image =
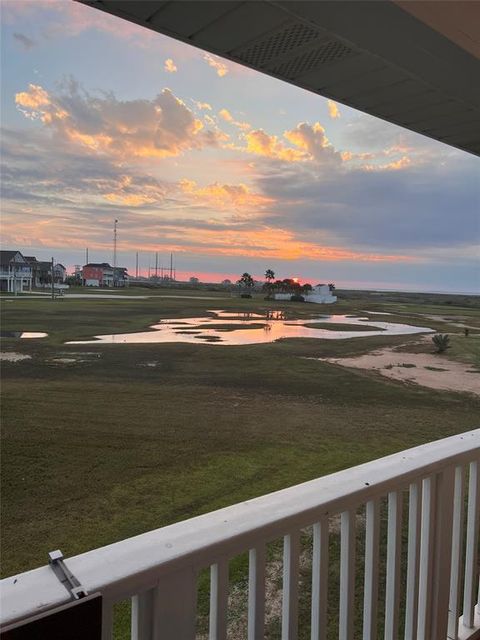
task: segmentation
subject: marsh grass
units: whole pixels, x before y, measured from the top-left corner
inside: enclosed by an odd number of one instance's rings
[[[1,348],[32,356],[30,360],[3,364],[2,493],[2,524],[3,576],[46,564],[48,550],[60,548],[67,557],[137,534],[333,472],[419,444],[473,428],[477,424],[479,401],[472,397],[422,388],[305,358],[354,356],[384,347],[415,343],[417,336],[375,336],[337,341],[303,339],[283,340],[272,344],[222,348],[202,344],[102,345],[64,345],[65,341],[106,333],[142,330],[162,318],[196,317],[212,308],[257,312],[271,308],[264,300],[221,300],[162,299],[138,300],[133,295],[131,300],[19,300],[2,307],[2,329],[48,331],[48,339],[30,341],[5,339]],[[453,335],[451,352],[474,365],[480,339]],[[231,564],[232,585],[241,585],[245,578],[245,555]],[[127,637],[129,604],[119,605],[118,637]],[[342,302],[334,313],[357,313],[370,301]],[[288,305],[288,313],[308,319],[304,304]],[[207,586],[200,587],[200,608],[208,595]],[[53,359],[75,357],[79,362],[64,364]],[[333,612],[338,594],[333,586],[331,606]],[[270,635],[274,639],[276,623],[272,618]],[[339,551],[333,537],[332,558]],[[332,563],[332,586],[337,571]]]

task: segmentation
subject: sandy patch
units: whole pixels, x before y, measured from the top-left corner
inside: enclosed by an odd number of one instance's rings
[[[71,364],[77,362],[77,359],[73,358],[54,358],[53,357],[52,362],[64,364]]]
[[[392,348],[388,348],[357,357],[347,358],[319,358],[319,360],[342,366],[376,371],[386,377],[404,382],[412,383],[435,389],[471,393],[480,397],[480,375],[472,370],[472,365],[452,361],[440,355],[399,352]]]
[[[0,361],[12,362],[16,362],[28,359],[32,359],[30,355],[22,354],[15,352],[1,352],[0,355]]]

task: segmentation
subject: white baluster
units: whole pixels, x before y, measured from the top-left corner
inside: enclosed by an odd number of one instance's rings
[[[376,498],[366,503],[365,559],[364,590],[363,625],[363,640],[375,640],[377,636],[378,587],[379,542],[379,527],[380,523],[379,512],[379,500]]]
[[[263,545],[250,550],[249,555],[249,580],[248,603],[248,640],[263,640],[264,636],[265,614],[265,560],[266,556],[265,549]]]
[[[298,618],[298,582],[299,560],[300,532],[294,532],[284,537],[283,570],[283,586],[282,621],[282,640],[296,640],[297,636]]]
[[[399,604],[400,576],[401,543],[402,521],[402,495],[400,491],[389,492],[388,499],[388,527],[387,550],[386,585],[385,618],[385,640],[396,640],[398,632]]]
[[[408,541],[407,562],[406,596],[405,613],[405,632],[404,636],[405,640],[415,640],[417,623],[418,591],[419,562],[420,548],[421,506],[421,486],[419,481],[410,484],[409,491]]]
[[[312,570],[312,600],[311,623],[311,640],[326,640],[327,624],[328,586],[329,539],[328,520],[323,518],[319,523],[314,524],[313,529],[313,547]]]
[[[422,482],[421,534],[420,540],[418,603],[417,632],[417,640],[429,640],[430,626],[431,587],[432,565],[433,541],[435,499],[435,476],[426,477]]]
[[[339,640],[352,640],[353,636],[354,599],[355,591],[355,513],[352,509],[341,513],[341,545],[340,568],[340,593],[339,616]]]
[[[210,619],[209,640],[226,640],[227,628],[228,594],[228,563],[225,559],[211,566],[210,594]]]

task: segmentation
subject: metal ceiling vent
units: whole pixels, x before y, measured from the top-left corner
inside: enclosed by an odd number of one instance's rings
[[[308,72],[316,69],[321,66],[340,61],[350,56],[355,53],[352,49],[340,42],[331,40],[321,44],[322,45],[304,53],[271,69],[272,73],[282,76],[292,80],[303,75]]]
[[[266,67],[271,61],[284,56],[299,48],[307,45],[320,37],[318,31],[300,22],[294,22],[259,41],[235,52],[236,56],[245,63],[257,67]]]

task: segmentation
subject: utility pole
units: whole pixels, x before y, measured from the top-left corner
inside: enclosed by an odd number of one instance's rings
[[[116,285],[116,278],[117,256],[117,229],[118,219],[115,219],[114,222],[113,248],[113,287],[117,286]]]
[[[171,253],[170,258],[170,281],[172,281],[173,273],[173,253]]]
[[[136,277],[138,280],[139,272],[139,267],[138,256],[138,252],[136,252]]]
[[[157,281],[158,277],[158,252],[156,252],[155,257],[155,278]]]
[[[89,250],[90,249],[86,248],[86,264],[90,263],[89,262]]]
[[[51,292],[52,300],[56,299],[55,298],[54,281],[54,259],[52,256],[51,263]]]

